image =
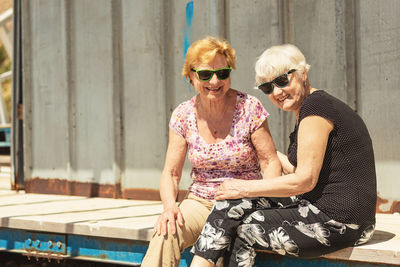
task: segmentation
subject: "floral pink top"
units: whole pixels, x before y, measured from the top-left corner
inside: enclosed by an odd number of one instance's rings
[[[188,145],[188,157],[192,165],[191,175],[193,182],[188,191],[202,198],[210,200],[214,200],[214,195],[219,185],[225,180],[234,178],[247,180],[258,179],[263,179],[260,171],[260,167],[254,146],[251,142],[251,134],[261,126],[264,121],[269,115],[258,99],[253,96],[238,92],[234,116],[230,132],[225,139],[217,143],[211,144],[206,143],[198,132],[195,105],[195,97],[179,105],[172,114],[171,119],[169,124],[170,128],[185,139]]]

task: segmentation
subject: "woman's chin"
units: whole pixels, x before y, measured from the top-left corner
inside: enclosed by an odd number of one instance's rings
[[[224,96],[227,93],[223,91],[223,88],[221,88],[217,90],[206,90],[204,91],[204,95],[211,100],[212,99],[217,99]]]
[[[221,91],[208,91],[207,94],[208,97],[214,98],[218,97],[222,95]]]
[[[287,112],[292,111],[292,106],[284,103],[280,105],[280,109],[282,109],[282,110]]]

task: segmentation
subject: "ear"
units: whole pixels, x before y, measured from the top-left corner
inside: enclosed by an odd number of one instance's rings
[[[306,70],[304,70],[302,75],[304,87],[306,87],[306,86],[308,83],[308,74]]]
[[[304,70],[302,75],[303,77],[303,81],[306,82],[308,78],[308,74],[306,70]]]
[[[196,78],[192,75],[194,75],[194,72],[191,71],[189,74],[188,78],[191,85],[193,85],[193,79]]]

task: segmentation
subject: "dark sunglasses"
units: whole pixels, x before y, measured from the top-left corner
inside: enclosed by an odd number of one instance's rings
[[[227,67],[229,68],[223,68],[215,70],[196,70],[193,68],[190,70],[197,73],[198,77],[201,81],[210,81],[215,72],[216,75],[219,80],[224,80],[229,78],[231,70],[232,72],[232,67]]]
[[[296,71],[295,69],[291,69],[291,70],[277,77],[272,81],[270,82],[266,82],[259,85],[258,84],[258,88],[264,92],[266,94],[270,94],[272,93],[274,89],[274,85],[275,85],[280,88],[284,87],[288,85],[290,81],[288,75]]]

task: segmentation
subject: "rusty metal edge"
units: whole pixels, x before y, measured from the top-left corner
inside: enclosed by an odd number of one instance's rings
[[[112,185],[108,184],[90,183],[84,182],[70,181],[63,179],[47,179],[36,177],[26,180],[25,187],[26,193],[52,194],[73,195],[91,197],[120,198],[142,200],[161,200],[160,197],[159,190],[143,188],[126,188],[121,190],[121,184]],[[180,190],[178,193],[177,201],[182,201],[185,197],[187,193],[187,190]]]

